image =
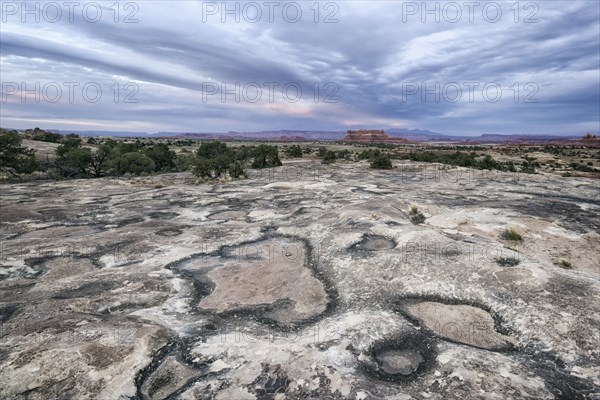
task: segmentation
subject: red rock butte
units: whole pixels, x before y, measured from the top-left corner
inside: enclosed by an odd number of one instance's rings
[[[343,141],[356,142],[379,143],[405,143],[409,141],[402,138],[391,138],[382,130],[348,130]]]

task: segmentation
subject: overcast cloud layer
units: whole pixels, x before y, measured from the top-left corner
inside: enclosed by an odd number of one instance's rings
[[[448,2],[352,1],[284,3],[157,1],[80,3],[70,6],[62,2],[29,2],[27,8],[40,11],[25,14],[21,2],[2,1],[1,50],[2,97],[1,126],[17,128],[35,127],[82,130],[222,132],[290,129],[295,130],[340,130],[354,128],[414,128],[458,134],[507,133],[580,133],[600,131],[600,1],[514,1],[504,2]],[[225,14],[224,7],[240,12]],[[94,4],[101,4],[101,18]],[[218,93],[224,87],[230,93]]]

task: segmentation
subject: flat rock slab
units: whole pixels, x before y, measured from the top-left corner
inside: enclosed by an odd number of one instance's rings
[[[406,311],[413,317],[421,321],[424,325],[438,336],[452,341],[490,350],[503,350],[511,347],[512,341],[510,337],[498,333],[494,328],[494,320],[489,313],[479,308],[467,305],[450,305],[437,302],[426,301],[406,306]]]
[[[215,289],[198,303],[199,308],[220,313],[260,306],[273,306],[277,304],[277,310],[271,311],[269,317],[281,323],[292,323],[321,314],[326,309],[328,298],[323,283],[317,279],[305,265],[307,250],[302,242],[280,238],[263,241],[230,249],[229,254],[224,263],[209,271],[206,275],[215,285]]]

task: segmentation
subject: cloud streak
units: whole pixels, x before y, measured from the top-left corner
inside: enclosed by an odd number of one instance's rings
[[[280,2],[268,20],[266,2],[147,2],[126,3],[102,2],[102,17],[93,23],[82,11],[88,3],[79,3],[69,20],[64,6],[62,18],[51,24],[54,14],[43,14],[44,3],[28,2],[29,11],[38,5],[40,22],[22,11],[20,2],[3,2],[1,46],[2,80],[2,126],[22,128],[37,126],[62,129],[98,129],[161,131],[241,131],[271,129],[326,130],[399,127],[424,129],[459,134],[503,133],[577,133],[582,130],[599,131],[600,106],[600,13],[597,1],[493,2],[502,12],[496,21],[496,9],[482,2],[471,15],[462,2],[427,2],[412,2],[390,1],[368,2],[347,1],[311,3]],[[101,88],[100,100],[90,103],[93,94],[80,92],[86,86],[89,92]],[[63,91],[58,102],[49,101],[57,84]],[[78,84],[69,99],[65,82]],[[263,15],[257,16],[250,4],[257,4]],[[303,12],[298,21],[293,22],[297,8]],[[255,102],[257,88],[261,88],[262,96]],[[453,3],[462,8],[460,18]],[[501,87],[501,99],[493,93]],[[124,23],[126,17],[139,22]]]

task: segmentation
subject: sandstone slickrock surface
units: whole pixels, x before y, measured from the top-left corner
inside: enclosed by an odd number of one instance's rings
[[[366,163],[324,165],[300,160],[272,170],[252,171],[248,180],[224,184],[194,185],[192,176],[184,173],[153,176],[145,183],[140,179],[101,179],[2,185],[1,189],[0,332],[0,399],[299,399],[600,399],[600,186],[591,179],[481,171],[397,162],[393,171],[372,171]],[[520,243],[504,240],[501,234],[511,225],[524,237]],[[418,226],[410,222],[410,205],[415,203],[426,219]]]
[[[448,305],[436,302],[426,301],[406,306],[408,313],[422,322],[426,328],[430,329],[435,334],[453,341],[478,347],[490,350],[499,349],[503,349],[510,346],[510,338],[497,333],[494,329],[494,322],[492,317],[486,312],[478,308],[467,305]]]

